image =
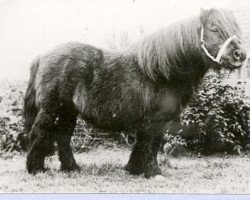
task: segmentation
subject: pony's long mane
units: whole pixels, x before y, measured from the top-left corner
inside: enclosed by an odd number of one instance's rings
[[[190,58],[196,57],[195,55],[199,54],[198,47],[200,39],[198,33],[198,29],[201,23],[198,17],[193,17],[171,25],[152,34],[147,36],[140,41],[133,45],[126,51],[123,53],[127,56],[135,56],[142,71],[153,80],[157,80],[158,74],[169,80],[171,73],[175,73],[185,71],[182,67],[188,63]]]
[[[128,50],[123,53],[123,55],[135,57],[141,70],[154,81],[160,76],[161,76],[168,80],[169,80],[172,74],[182,74],[190,71],[191,70],[197,70],[198,66],[206,68],[207,67],[201,55],[200,42],[200,31],[202,24],[201,19],[201,15],[197,15],[175,23],[148,36],[131,46]],[[240,36],[239,27],[234,17],[230,11],[212,9],[210,11],[214,12],[211,19],[212,23],[216,24],[222,31],[222,35],[226,38],[230,35],[236,34],[239,38]],[[229,26],[231,30],[227,30]]]

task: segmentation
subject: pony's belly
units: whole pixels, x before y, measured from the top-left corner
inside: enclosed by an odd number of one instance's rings
[[[135,130],[141,127],[147,126],[150,124],[154,124],[154,126],[157,124],[167,123],[174,118],[179,115],[182,109],[179,99],[171,97],[166,98],[160,102],[157,109],[147,110],[145,113],[140,111],[140,115],[136,107],[133,111],[124,109],[119,112],[112,112],[105,106],[96,106],[98,105],[93,106],[91,102],[87,103],[87,97],[82,93],[78,93],[76,92],[73,98],[73,101],[76,109],[83,119],[88,122],[94,125],[95,127],[107,130],[115,131],[128,130]]]
[[[80,114],[82,119],[86,121],[86,122],[90,124],[94,127],[100,129],[104,131],[129,131],[136,130],[140,125],[141,124],[135,121],[130,121],[123,118],[119,119],[110,117],[111,116],[103,116],[97,117],[90,114],[83,113],[81,114]]]
[[[127,117],[123,116],[118,117],[117,113],[112,113],[107,110],[106,111],[100,106],[95,106],[91,105],[91,103],[87,104],[87,97],[81,92],[75,92],[74,96],[73,97],[73,102],[76,110],[77,110],[81,117],[83,119],[97,128],[105,129],[106,130],[119,131],[123,130],[128,129],[131,123],[133,124],[138,120],[134,120],[130,117],[126,116]]]

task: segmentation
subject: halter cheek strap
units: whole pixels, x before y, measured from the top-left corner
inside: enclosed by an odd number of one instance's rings
[[[205,46],[205,42],[203,38],[204,36],[204,29],[202,25],[201,30],[201,46],[207,56],[211,59],[219,64],[220,64],[220,61],[223,54],[227,47],[230,43],[233,40],[239,38],[235,35],[234,35],[228,38],[221,47],[216,57],[216,58],[210,54]]]

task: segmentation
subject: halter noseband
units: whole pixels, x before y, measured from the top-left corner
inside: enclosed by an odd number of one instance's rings
[[[220,60],[226,48],[232,40],[238,38],[236,35],[234,35],[228,38],[224,43],[220,49],[216,57],[216,58],[210,54],[205,46],[205,42],[203,38],[204,36],[204,29],[202,25],[201,27],[201,38],[200,43],[201,41],[201,46],[207,56],[215,62],[218,62],[216,63],[220,64]]]

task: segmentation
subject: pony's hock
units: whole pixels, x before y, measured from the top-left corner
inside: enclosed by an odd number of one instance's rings
[[[85,44],[73,42],[62,45],[48,53],[37,57],[31,67],[30,79],[25,97],[24,104],[25,132],[29,133],[30,143],[26,166],[29,173],[35,173],[44,170],[44,159],[51,151],[54,142],[58,143],[58,152],[62,170],[69,171],[78,169],[70,146],[70,142],[78,113],[85,120],[102,129],[119,131],[124,130],[137,131],[137,141],[130,156],[129,161],[125,169],[134,175],[144,173],[146,178],[154,177],[162,173],[158,165],[157,156],[164,131],[168,122],[180,114],[181,110],[186,106],[195,88],[197,88],[202,78],[209,68],[217,69],[223,67],[231,69],[240,67],[245,59],[246,52],[241,45],[241,33],[237,21],[230,11],[210,9],[201,11],[200,15],[176,23],[143,39],[122,53],[113,53]]]

